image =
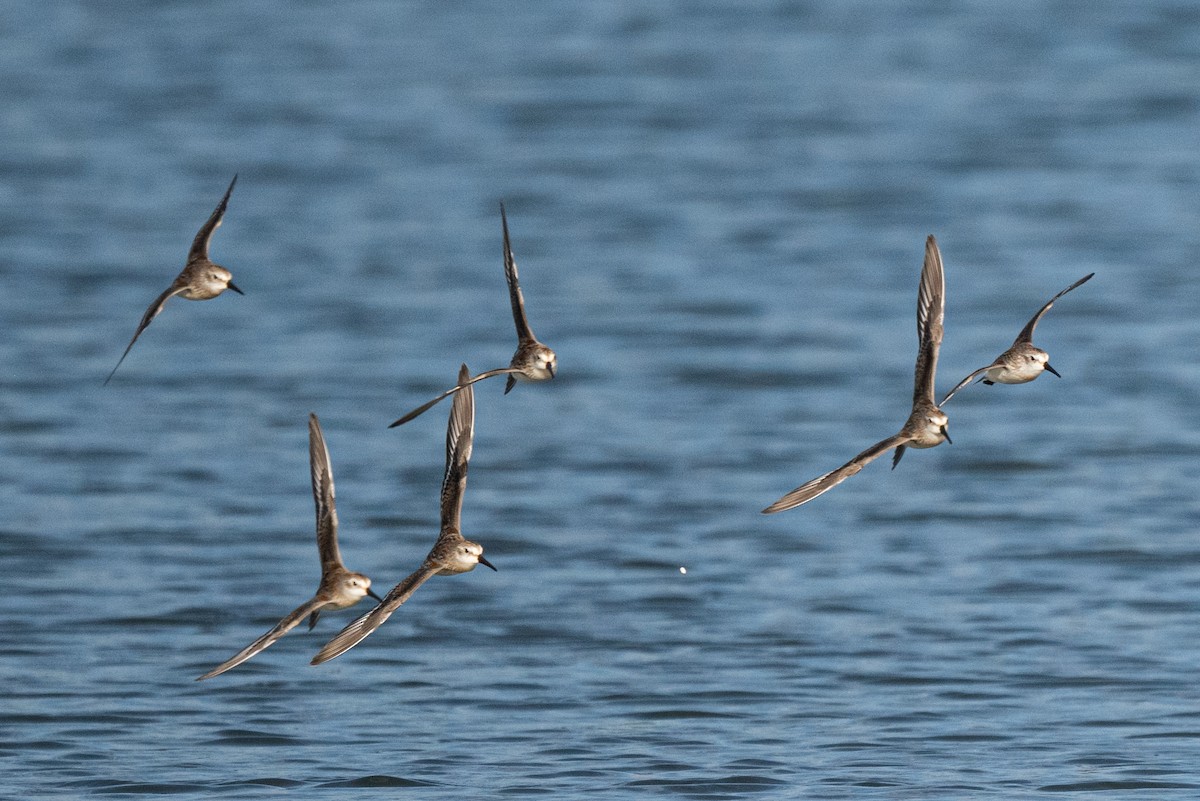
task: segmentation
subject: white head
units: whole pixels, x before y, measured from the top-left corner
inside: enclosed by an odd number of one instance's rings
[[[1048,362],[1048,353],[1035,347],[1030,347],[1024,354],[1028,370],[1032,372],[1039,373],[1045,370],[1059,377],[1062,377]]]
[[[231,289],[239,294],[244,294],[232,281],[232,275],[230,271],[216,264],[212,264],[205,267],[202,277],[205,292],[211,297],[215,297],[227,289]]]
[[[451,558],[451,570],[458,572],[467,572],[474,569],[480,563],[496,571],[496,568],[483,557],[483,546],[468,540],[463,540],[455,546]]]
[[[947,442],[953,444],[949,436],[947,427],[948,423],[948,416],[938,408],[931,409],[926,418],[928,430],[932,433],[940,434]]]
[[[553,350],[545,346],[541,346],[537,351],[535,355],[534,370],[537,375],[542,378],[548,377],[554,379],[557,369],[557,360],[556,355]]]
[[[378,600],[378,596],[370,590],[371,580],[364,574],[348,572],[342,579],[340,585],[340,589],[342,596],[348,599],[352,599],[355,603],[369,594]]]

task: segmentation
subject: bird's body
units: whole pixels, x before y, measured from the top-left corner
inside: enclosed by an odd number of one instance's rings
[[[244,294],[232,281],[232,273],[209,259],[209,246],[213,233],[221,224],[229,199],[237,180],[235,175],[222,199],[210,217],[198,232],[190,249],[186,265],[169,287],[152,302],[144,314],[134,334],[118,362],[103,383],[107,385],[142,333],[161,312],[169,299],[176,296],[193,301],[209,300],[218,296],[228,288],[239,294]]]
[[[945,404],[960,390],[982,375],[980,382],[990,385],[995,383],[1012,384],[1028,383],[1047,371],[1060,378],[1062,376],[1049,364],[1047,352],[1033,345],[1032,339],[1035,328],[1040,320],[1059,298],[1091,279],[1095,273],[1090,273],[1058,293],[1039,309],[1022,330],[1009,348],[990,364],[972,372],[943,397],[941,403]]]
[[[316,415],[310,414],[309,423],[310,445],[310,462],[317,523],[317,543],[322,566],[322,575],[318,589],[313,598],[291,612],[269,631],[229,659],[196,680],[203,680],[216,676],[242,663],[268,647],[307,617],[311,631],[322,611],[345,609],[356,604],[367,595],[379,598],[370,588],[371,582],[367,576],[347,569],[342,561],[338,544],[338,524],[331,464],[328,450]]]

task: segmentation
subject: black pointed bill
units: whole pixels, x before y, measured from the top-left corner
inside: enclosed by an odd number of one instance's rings
[[[227,284],[227,288],[234,291],[240,295],[246,294],[231,281]]]
[[[498,572],[496,567],[489,562],[486,558],[480,555],[478,559],[478,562],[488,567],[494,571]]]
[[[1045,365],[1045,369],[1057,377],[1061,378],[1062,376],[1047,362]]]

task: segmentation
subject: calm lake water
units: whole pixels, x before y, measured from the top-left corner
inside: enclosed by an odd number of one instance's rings
[[[7,9],[0,37],[0,545],[6,604],[0,619],[0,796],[17,799],[103,795],[346,798],[357,788],[403,788],[370,798],[1025,798],[1195,798],[1200,791],[1200,367],[1200,150],[1200,11],[1193,3],[547,2],[528,3],[25,3]],[[515,344],[501,267],[499,202],[505,201],[533,329],[559,353],[559,378],[502,395],[502,379],[482,383],[464,527],[500,569],[432,580],[362,646],[317,669],[306,663],[352,613],[331,613],[218,679],[193,682],[312,595],[318,580],[305,417],[318,412],[333,455],[345,560],[384,591],[418,565],[435,538],[447,403],[398,431],[385,424],[451,383],[462,360],[476,371],[506,365]],[[767,518],[758,509],[898,429],[910,404],[917,281],[926,234],[939,236],[949,285],[940,392],[1001,352],[1045,299],[1088,272],[1097,277],[1056,304],[1036,336],[1064,378],[964,390],[947,408],[954,445],[910,453],[893,473],[884,459],[807,507]],[[171,300],[107,387],[101,387],[147,305],[181,268],[189,243],[235,172],[241,177],[211,251],[247,293],[200,303]]]

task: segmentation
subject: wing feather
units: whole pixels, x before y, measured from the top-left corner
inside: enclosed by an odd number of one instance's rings
[[[313,598],[293,611],[269,631],[232,657],[208,672],[198,677],[197,681],[208,679],[227,671],[251,658],[271,645],[277,640],[297,625],[306,617],[318,611],[324,606],[327,602]]]
[[[446,468],[442,485],[440,499],[441,536],[450,531],[458,532],[460,528],[461,509],[466,486],[468,466],[473,447],[474,407],[473,387],[467,386],[455,396],[448,422],[446,442]],[[460,367],[459,384],[464,384],[469,378],[468,367],[464,364]]]
[[[229,199],[237,180],[236,173],[222,199],[210,217],[199,230],[192,244],[188,258],[188,263],[200,260],[208,260],[209,244],[212,236],[216,229],[220,227],[226,210]]]
[[[528,321],[522,292],[520,288],[516,262],[512,252],[504,205],[500,204],[502,218],[504,267],[518,340],[521,344],[536,340]]]
[[[317,665],[341,655],[364,639],[387,620],[390,615],[406,601],[420,586],[437,573],[439,568],[427,561],[421,568],[408,576],[388,593],[382,602],[372,610],[353,621],[321,648],[310,664]]]
[[[465,387],[487,378],[499,375],[521,373],[521,369],[511,368],[499,368],[484,372],[472,378],[468,382],[458,384],[429,401],[413,410],[392,423],[387,427],[392,428],[405,424],[423,413],[447,397],[460,391]]]
[[[1059,292],[1044,305],[1030,320],[1022,330],[1014,341],[1014,345],[1021,343],[1027,343],[1032,344],[1032,339],[1035,328],[1042,317],[1052,306],[1056,300],[1091,279],[1096,273],[1092,272],[1085,276]]]
[[[919,349],[915,370],[913,402],[914,406],[924,401],[931,405],[935,404],[934,385],[939,350],[943,337],[945,288],[943,263],[935,237],[928,235],[918,297],[917,322]]]
[[[315,506],[317,542],[323,577],[334,567],[344,567],[338,543],[338,520],[335,501],[335,489],[330,456],[318,418],[314,413],[309,414],[309,445],[312,488]]]
[[[857,455],[843,466],[820,476],[792,490],[763,510],[762,514],[771,514],[792,509],[816,498],[862,470],[864,466],[888,451],[909,441],[909,437],[898,434],[877,443]]]
[[[134,334],[116,365],[105,380],[103,384],[107,385],[128,354],[139,337],[152,321],[163,309],[168,300],[186,289],[186,284],[181,275],[175,279],[171,286],[152,302],[144,314]]]
[[[943,397],[938,405],[940,407],[950,400],[954,395],[969,384],[979,376],[989,370],[1002,364],[999,359],[991,364],[980,368],[972,372],[961,381]]]

